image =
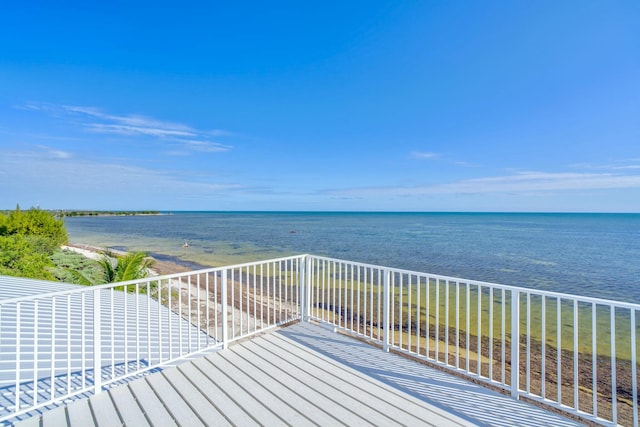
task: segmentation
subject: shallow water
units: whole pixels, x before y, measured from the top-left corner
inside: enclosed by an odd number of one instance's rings
[[[640,303],[640,214],[510,214],[476,213],[257,213],[235,212],[182,212],[168,215],[113,217],[74,217],[65,219],[71,241],[106,247],[119,247],[172,257],[205,265],[216,266],[304,253],[308,253],[426,272],[527,287]],[[188,248],[183,247],[184,242],[190,243]]]

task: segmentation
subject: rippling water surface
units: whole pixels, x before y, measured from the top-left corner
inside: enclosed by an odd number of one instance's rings
[[[75,217],[66,219],[70,240],[74,242],[144,251],[213,266],[264,259],[285,255],[308,253],[445,275],[640,303],[640,214],[510,214],[466,213],[311,213],[181,212],[168,215],[119,217]],[[185,241],[190,245],[188,249],[182,248]]]

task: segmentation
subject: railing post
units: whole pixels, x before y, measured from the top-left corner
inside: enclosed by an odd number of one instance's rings
[[[519,399],[519,373],[520,369],[519,364],[519,334],[520,336],[519,325],[520,321],[519,317],[520,293],[518,290],[512,289],[511,294],[511,375],[511,397],[517,400]]]
[[[101,293],[100,289],[95,289],[93,292],[93,353],[94,359],[93,363],[94,377],[94,393],[97,394],[101,392],[101,376],[102,372],[101,351]],[[70,325],[66,326],[70,328]]]
[[[390,271],[383,269],[383,336],[383,350],[388,353],[390,346]]]
[[[228,308],[227,271],[225,268],[222,272],[221,285],[221,302],[222,306],[221,311],[222,316],[221,323],[221,333],[222,337],[223,349],[228,348],[229,339],[228,334]]]

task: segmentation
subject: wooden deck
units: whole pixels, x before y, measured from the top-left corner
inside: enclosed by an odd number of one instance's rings
[[[554,414],[420,364],[310,323],[299,323],[290,327],[234,344],[227,349],[162,371],[114,388],[88,399],[80,400],[18,423],[19,427],[32,426],[162,426],[235,425],[240,426],[263,425],[267,426],[288,425],[297,426],[326,425],[438,426],[479,425],[575,426],[579,424]]]

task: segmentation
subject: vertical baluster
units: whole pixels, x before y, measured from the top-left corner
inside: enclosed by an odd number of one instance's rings
[[[356,332],[360,333],[361,327],[361,301],[362,297],[361,288],[361,267],[357,267],[357,312],[356,310],[357,315],[358,329]]]
[[[373,301],[374,285],[374,272],[372,268],[370,268],[370,311],[369,315],[370,327],[370,338],[374,339],[373,338],[374,332],[374,305]]]
[[[449,320],[450,298],[450,283],[448,279],[445,282],[445,328],[444,351],[444,363],[449,365]]]
[[[210,293],[209,295],[210,289],[210,274],[208,271],[205,276],[205,316],[206,338],[206,348],[211,346],[210,338],[211,340],[210,323]]]
[[[576,411],[579,410],[579,387],[578,364],[579,360],[578,351],[578,325],[579,327],[578,318],[578,301],[574,298],[573,311],[573,348],[574,352],[573,357],[573,372],[574,376],[573,380],[574,392],[574,407]]]
[[[22,381],[21,375],[22,371],[21,362],[21,345],[22,347],[21,326],[22,321],[21,318],[21,303],[17,301],[16,306],[16,345],[15,350],[16,354],[15,367],[15,413],[20,410],[21,396],[20,398],[21,390],[20,385]],[[55,377],[54,372],[55,360],[55,331],[53,328],[52,333],[52,362],[51,373],[52,371],[51,380],[51,395],[53,399]],[[54,317],[54,313],[52,310],[52,329],[55,322]]]
[[[355,282],[354,284],[355,276],[354,271],[355,267],[354,264],[350,264],[350,275],[349,273],[350,281],[350,302],[349,306],[350,312],[350,321],[351,325],[350,327],[351,331],[354,331],[354,315],[355,309],[354,292]]]
[[[471,285],[468,281],[466,284],[466,326],[465,324],[466,332],[465,340],[466,346],[466,370],[468,374],[470,371],[470,326],[471,292],[470,287],[471,289]]]
[[[478,284],[477,286],[477,371],[478,377],[482,377],[482,372],[481,368],[482,364],[481,360],[482,356],[482,286]]]
[[[172,314],[173,310],[172,303],[172,279],[166,279],[167,293],[167,308],[166,313],[167,321],[166,319],[168,333],[167,334],[168,356],[168,360],[173,360],[173,347],[174,343],[172,331]],[[125,291],[126,294],[126,288]]]
[[[408,325],[407,334],[407,346],[408,344],[407,350],[411,352],[413,330],[412,325],[412,310],[413,312],[412,304],[413,297],[412,299],[413,292],[413,288],[410,275],[407,279],[407,321]]]
[[[147,329],[147,362],[148,364],[152,363],[151,338],[152,340],[151,333],[151,305],[149,300],[150,296],[150,282],[146,280],[145,285],[146,294],[147,298],[145,299],[145,303],[147,307],[146,323]]]
[[[456,328],[455,339],[456,344],[455,353],[455,366],[457,370],[460,366],[459,365],[459,357],[460,339],[459,335],[460,327],[459,323],[460,315],[460,305],[459,301],[460,295],[459,283],[457,280],[455,283],[455,319],[456,317],[455,324],[455,330]]]
[[[557,400],[559,404],[562,404],[562,376],[561,372],[562,356],[562,347],[561,340],[562,336],[561,331],[562,327],[561,314],[561,298],[557,296],[557,317],[556,321],[557,335]]]
[[[383,271],[381,271],[383,283],[383,315],[382,319],[383,329],[382,333],[383,351],[388,352],[389,350],[389,324],[390,316],[389,312],[390,306],[390,273],[387,269]]]
[[[260,312],[261,328],[264,328],[264,264],[260,264]]]
[[[236,330],[235,326],[236,322],[235,297],[235,271],[232,267],[230,270],[230,278],[226,279],[231,283],[227,282],[227,292],[230,292],[231,296],[231,305],[226,309],[230,311],[230,315],[231,333],[228,339],[233,340],[236,336]],[[269,266],[267,263],[267,275],[269,275]]]
[[[162,335],[164,331],[164,328],[162,324],[162,283],[160,280],[156,280],[156,298],[158,301],[157,305],[158,309],[156,313],[156,318],[158,322],[158,363],[162,363],[164,360],[164,352]],[[110,334],[113,335],[113,329]]]
[[[632,373],[631,377],[632,381],[632,397],[633,403],[632,407],[633,415],[633,423],[634,427],[638,427],[638,401],[637,378],[637,371],[636,344],[636,312],[635,308],[630,308],[630,321],[631,343],[631,361]]]
[[[257,330],[258,323],[257,316],[257,267],[254,263],[253,268],[253,277],[252,281],[253,285],[253,310],[254,326],[253,331],[256,332]]]
[[[111,327],[110,328],[111,333],[110,337],[111,371],[111,379],[115,379],[115,334],[116,336],[115,327],[115,321],[114,298],[114,289],[110,287],[109,292],[109,307],[110,319],[109,319]]]
[[[493,343],[494,321],[494,290],[492,285],[489,289],[489,351],[489,367],[488,374],[490,381],[493,381],[493,366],[494,362],[493,357]]]
[[[342,328],[343,324],[344,314],[342,303],[342,263],[338,261],[337,266],[338,270],[337,275],[337,298],[338,300],[337,305],[335,310],[334,308],[334,314],[337,308],[337,325]]]
[[[506,309],[505,290],[504,287],[501,291],[501,381],[503,385],[506,385],[505,373],[506,341]]]
[[[526,296],[527,296],[526,303],[527,307],[526,324],[526,386],[526,390],[527,394],[531,394],[531,383],[530,379],[531,375],[531,315],[531,293],[527,291]]]
[[[201,343],[202,329],[202,315],[201,310],[202,312],[201,303],[201,275],[197,273],[196,280],[196,305],[197,327],[197,349],[199,350],[203,348]]]
[[[617,383],[616,360],[616,331],[615,306],[611,305],[610,308],[610,325],[611,337],[610,335],[611,343],[611,386],[612,394],[611,398],[612,408],[612,421],[615,425],[618,422],[617,417]]]
[[[440,289],[441,279],[436,279],[436,284],[435,307],[435,311],[436,309],[435,316],[435,356],[434,358],[437,363],[439,360],[439,346],[440,342],[439,337],[440,314],[439,316],[440,306]]]
[[[421,336],[420,332],[421,316],[421,296],[420,281],[421,283],[420,277],[416,274],[416,326],[415,330],[416,338],[416,353],[420,355],[420,340]],[[409,280],[411,280],[411,275],[409,275]]]
[[[128,288],[126,285],[123,290],[125,296],[123,299],[124,315],[124,362],[125,374],[129,374],[129,356],[128,335],[128,324],[129,320],[128,303],[129,298],[126,297],[128,293]]]
[[[136,369],[138,372],[141,368],[140,367],[140,324],[141,326],[140,317],[140,300],[139,296],[140,292],[139,287],[139,283],[135,283],[135,313],[136,311],[135,321],[134,325],[135,325],[136,351]]]
[[[520,369],[519,344],[519,338],[520,334],[519,327],[520,291],[516,290],[512,290],[511,293],[511,396],[515,399],[519,399],[519,373]],[[503,298],[502,302],[503,308],[503,334],[504,336],[504,326],[505,322],[504,315],[504,308],[506,305],[504,289],[503,290]],[[503,353],[506,346],[506,342],[503,336]],[[503,358],[503,379],[505,374],[504,369],[504,355]]]
[[[193,322],[192,305],[191,303],[192,299],[192,294],[191,296],[192,288],[191,275],[187,275],[187,294],[185,303],[187,310],[187,318],[189,322]],[[187,352],[188,353],[192,351],[192,332],[191,328],[185,326],[187,334],[187,343],[186,343],[188,347]]]
[[[33,320],[34,324],[34,356],[33,354],[34,361],[33,384],[33,400],[32,405],[35,406],[38,404],[38,380],[39,348],[39,300],[34,300],[34,316]],[[19,347],[16,347],[16,351],[19,352]]]
[[[598,359],[597,346],[597,306],[594,301],[592,304],[592,389],[593,411],[593,415],[597,417],[598,411],[597,371],[598,364],[597,363]]]
[[[227,297],[228,293],[228,288],[227,277],[228,271],[226,268],[222,270],[221,285],[221,292],[220,290],[222,307],[221,308],[221,330],[223,349],[228,348],[229,342],[228,316],[229,314],[228,301]]]
[[[180,357],[183,353],[183,328],[181,323],[182,313],[182,276],[178,276],[178,314],[177,318],[178,324],[178,338],[179,340],[178,351]]]
[[[67,322],[66,326],[67,334],[67,339],[65,343],[66,350],[67,366],[67,394],[71,394],[71,294],[67,294]],[[80,315],[82,318],[83,327],[80,329],[84,329],[84,314],[82,308]],[[85,373],[83,369],[81,376],[83,384],[84,386]],[[93,373],[96,375],[97,371]]]
[[[400,348],[403,348],[403,334],[404,336],[403,313],[404,308],[403,305],[403,286],[404,274],[401,274],[399,281],[399,308],[400,306],[399,315],[399,328],[400,332],[399,337],[399,344]]]
[[[547,315],[546,310],[546,296],[542,294],[541,309],[541,396],[544,400],[546,397],[546,319]]]
[[[94,393],[97,394],[101,392],[102,384],[102,364],[101,360],[102,352],[101,344],[102,336],[101,313],[101,292],[99,288],[93,291],[93,329],[94,327],[93,336],[94,364],[93,363],[94,385]],[[84,297],[85,293],[82,293],[83,317],[83,325],[84,323]],[[82,369],[84,373],[86,368],[84,365],[84,355],[85,351],[82,351],[83,357],[83,364]],[[83,336],[83,342],[82,349],[87,349]],[[71,325],[67,325],[68,329]]]
[[[72,328],[70,327],[71,323],[71,296],[72,295],[68,294],[66,299],[67,303],[66,332],[66,340],[67,346],[71,341],[71,334]],[[72,364],[71,355],[67,354],[66,358],[67,366],[67,385],[66,383],[67,391],[68,395],[71,391],[71,380]],[[84,329],[84,323],[83,321],[80,327]],[[81,342],[82,349],[86,343]],[[51,351],[55,351],[54,347]],[[84,354],[84,352],[81,353]]]
[[[425,306],[426,310],[425,316],[426,322],[426,337],[425,354],[428,359],[430,356],[430,336],[431,338],[430,329],[430,300],[431,280],[429,276],[425,276],[425,290],[426,302]]]

